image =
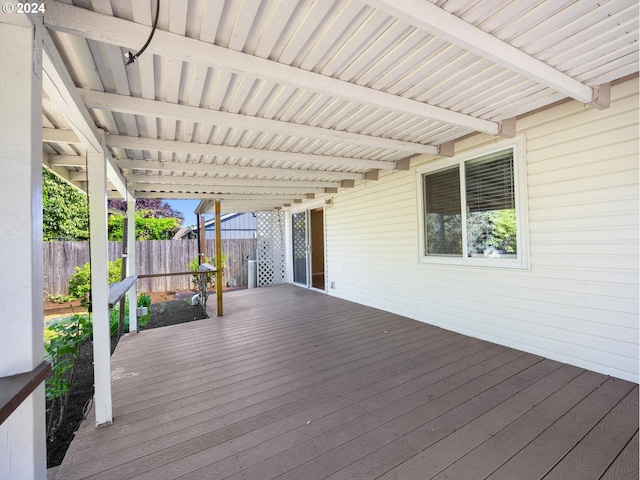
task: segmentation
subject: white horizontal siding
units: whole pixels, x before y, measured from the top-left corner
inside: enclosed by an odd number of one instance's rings
[[[443,327],[638,382],[638,331],[638,79],[612,87],[612,107],[599,112],[572,101],[518,120],[517,132],[526,136],[527,187],[528,191],[529,270],[419,264],[418,198],[415,169],[385,173],[378,181],[363,182],[352,189],[341,189],[326,212],[328,281],[336,283],[330,294],[381,308]],[[455,145],[458,153],[470,151],[494,140],[480,134]],[[426,157],[412,162],[416,164],[430,160]]]

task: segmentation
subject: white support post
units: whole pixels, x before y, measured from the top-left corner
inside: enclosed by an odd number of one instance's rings
[[[136,269],[136,246],[135,215],[135,199],[129,199],[127,201],[127,219],[128,223],[127,230],[128,237],[127,242],[128,257],[127,258],[127,268],[128,276],[133,276],[137,274]],[[136,333],[138,329],[136,308],[137,306],[137,281],[128,292],[129,304],[129,329],[130,333]]]
[[[90,219],[90,237],[91,279],[93,326],[94,382],[94,405],[96,426],[112,424],[112,409],[110,355],[110,334],[108,296],[108,276],[107,195],[106,185],[107,179],[106,159],[103,153],[88,153],[88,184]]]
[[[0,377],[33,371],[44,360],[43,315],[42,175],[42,75],[41,62],[42,46],[41,35],[43,27],[41,18],[33,25],[24,16],[16,14],[0,14],[0,106],[0,165],[3,173],[0,177],[0,218],[5,228],[0,238],[0,342]],[[42,383],[8,418],[0,427],[0,479],[46,479],[45,397]]]

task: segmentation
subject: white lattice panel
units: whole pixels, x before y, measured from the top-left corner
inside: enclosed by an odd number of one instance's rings
[[[270,212],[256,212],[256,232],[258,241],[257,252],[257,264],[258,268],[257,275],[257,283],[259,287],[285,283],[285,216],[283,211],[272,211]]]

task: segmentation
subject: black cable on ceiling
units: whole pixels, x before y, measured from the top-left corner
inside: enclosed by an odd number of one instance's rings
[[[157,25],[159,16],[160,4],[160,0],[157,0],[157,4],[155,18],[153,24],[152,30],[147,40],[141,49],[135,54],[133,54],[129,51],[125,56],[128,60],[126,64],[127,65],[134,63],[137,58],[143,53],[150,43],[154,35]]]

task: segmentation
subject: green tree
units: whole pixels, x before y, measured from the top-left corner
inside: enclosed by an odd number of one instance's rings
[[[142,210],[147,212],[142,216],[158,218],[177,218],[181,224],[184,219],[183,213],[172,208],[170,204],[160,199],[136,199],[135,204],[135,211]],[[112,199],[107,201],[108,208],[125,212],[127,209],[127,202],[122,199]]]
[[[48,170],[43,168],[43,237],[45,241],[58,240],[85,240],[89,238],[88,219],[88,208],[87,197],[82,193]]]
[[[150,216],[150,211],[146,210],[137,210],[135,219],[136,229],[136,240],[163,240],[172,238],[174,229],[180,225],[178,218],[158,218]],[[123,215],[111,215],[108,221],[108,235],[110,241],[120,241],[123,237]]]
[[[515,209],[505,209],[493,212],[491,220],[493,225],[492,237],[490,245],[504,252],[513,254],[517,253],[517,237],[516,216]]]

